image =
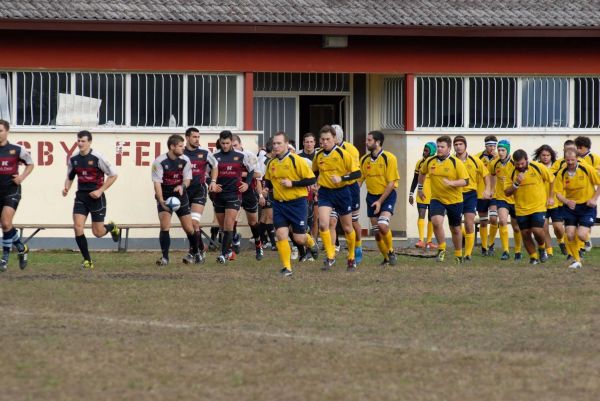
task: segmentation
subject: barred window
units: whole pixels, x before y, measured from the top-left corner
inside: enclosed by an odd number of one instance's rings
[[[75,95],[101,100],[98,116],[98,123],[101,125],[116,125],[120,126],[126,124],[125,117],[125,74],[109,73],[75,73]]]
[[[255,74],[254,83],[254,90],[260,92],[287,91],[316,92],[349,92],[350,75],[343,73],[294,73],[272,72],[259,72]]]
[[[276,132],[281,131],[291,133],[296,131],[296,97],[254,97],[254,130],[263,131],[263,138],[269,138]]]
[[[568,113],[569,111],[569,80],[566,78],[548,77],[536,77],[532,78],[522,78],[522,127],[568,127],[569,123]]]
[[[574,78],[574,106],[575,111],[574,120],[574,128],[600,128],[600,78],[594,77],[590,77],[588,78]]]
[[[12,77],[10,73],[6,72],[0,72],[0,119],[2,119],[11,122],[12,93],[11,82]]]
[[[70,93],[70,74],[62,72],[16,72],[17,83],[16,88],[17,106],[16,114],[17,112],[16,125],[23,125],[34,126],[45,125],[56,125],[56,118],[58,110],[58,99],[59,93]]]
[[[391,77],[389,78],[384,78],[383,83],[381,114],[381,119],[380,124],[382,129],[404,129],[405,124],[404,116],[405,100],[405,79],[402,77]]]
[[[463,77],[417,77],[417,100],[416,104],[417,112],[417,127],[463,127]]]
[[[187,84],[188,88],[188,125],[200,126],[203,127],[226,126],[231,127],[236,125],[237,119],[237,75],[229,75],[202,74],[204,75],[189,75]]]
[[[517,79],[516,77],[471,77],[469,80],[469,128],[515,128],[517,124]]]
[[[178,127],[183,125],[183,75],[179,74],[158,74],[151,73],[147,74],[131,74],[131,125],[141,127]]]

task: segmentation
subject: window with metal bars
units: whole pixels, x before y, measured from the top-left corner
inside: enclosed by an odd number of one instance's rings
[[[569,78],[547,77],[527,77],[522,79],[522,106],[521,110],[523,127],[568,127],[569,123]]]
[[[12,93],[12,78],[11,73],[5,72],[0,72],[0,119],[10,122],[11,120]]]
[[[417,127],[463,127],[463,77],[417,77],[417,97],[416,101],[417,115]]]
[[[254,97],[254,130],[263,131],[263,138],[268,138],[278,131],[282,131],[288,133],[292,133],[296,131],[296,97]]]
[[[17,84],[15,89],[16,95],[16,125],[33,126],[41,126],[56,125],[56,119],[58,108],[58,99],[59,93],[70,93],[71,87],[70,74],[62,72],[15,72]]]
[[[75,81],[74,94],[78,96],[83,96],[102,100],[98,114],[98,121],[100,125],[113,125],[122,126],[126,124],[125,115],[125,74],[111,73],[74,73]]]
[[[273,72],[257,72],[254,78],[254,91],[261,92],[322,92],[349,92],[350,75],[345,73],[295,73]]]
[[[131,74],[131,125],[139,127],[179,127],[183,125],[183,74],[163,74],[149,73],[147,74]]]
[[[600,128],[600,78],[596,77],[582,77],[574,79],[574,84],[573,88],[574,94],[574,115],[573,128]]]
[[[469,82],[469,128],[515,128],[517,125],[517,87],[518,78],[514,77],[470,77]]]
[[[381,119],[380,124],[382,129],[394,129],[403,130],[405,126],[404,112],[405,106],[405,79],[402,77],[390,77],[383,79],[382,101],[381,108]]]
[[[236,126],[237,118],[237,75],[200,74],[198,75],[188,75],[187,89],[188,93],[188,125],[204,127],[232,127]]]

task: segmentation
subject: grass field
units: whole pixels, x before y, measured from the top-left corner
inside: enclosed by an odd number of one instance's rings
[[[80,255],[68,252],[32,254],[29,268],[20,272],[12,259],[9,271],[0,275],[0,400],[12,400],[365,400],[598,400],[600,396],[600,251],[587,255],[583,270],[570,273],[562,256],[540,266],[476,257],[472,263],[459,266],[427,259],[400,257],[398,267],[378,268],[379,256],[370,252],[357,273],[346,273],[342,262],[334,271],[320,272],[318,262],[296,267],[294,280],[280,278],[276,273],[280,264],[271,251],[260,264],[248,255],[227,266],[215,265],[213,253],[207,266],[185,266],[177,262],[162,270],[153,265],[158,253],[95,253],[95,271],[79,270]]]

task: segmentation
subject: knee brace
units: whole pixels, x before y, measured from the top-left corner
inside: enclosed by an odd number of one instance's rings
[[[486,223],[488,222],[488,218],[487,216],[485,217],[481,217],[480,216],[479,221],[480,225],[482,223]]]
[[[359,220],[360,215],[358,214],[354,214],[353,212],[352,217],[352,221],[354,222],[358,222]]]
[[[382,216],[378,218],[378,225],[384,225],[389,226],[390,222],[390,219],[387,217]]]
[[[379,231],[379,227],[378,225],[374,225],[372,226],[371,227],[371,231],[372,231],[374,235],[378,233]]]
[[[333,219],[338,219],[338,215],[336,211],[334,210],[333,209],[330,213],[330,218]]]
[[[498,217],[498,213],[497,210],[490,210],[488,213],[488,217]]]
[[[200,222],[202,214],[197,212],[191,212],[191,219],[195,221]]]

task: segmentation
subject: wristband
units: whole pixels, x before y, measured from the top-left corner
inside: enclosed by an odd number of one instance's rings
[[[516,183],[518,182],[513,182],[513,187],[516,189],[518,189],[520,185],[521,184]]]
[[[418,184],[417,186],[418,190],[423,190],[423,184]]]
[[[409,195],[410,197],[414,197],[414,193],[412,192],[410,192]]]

